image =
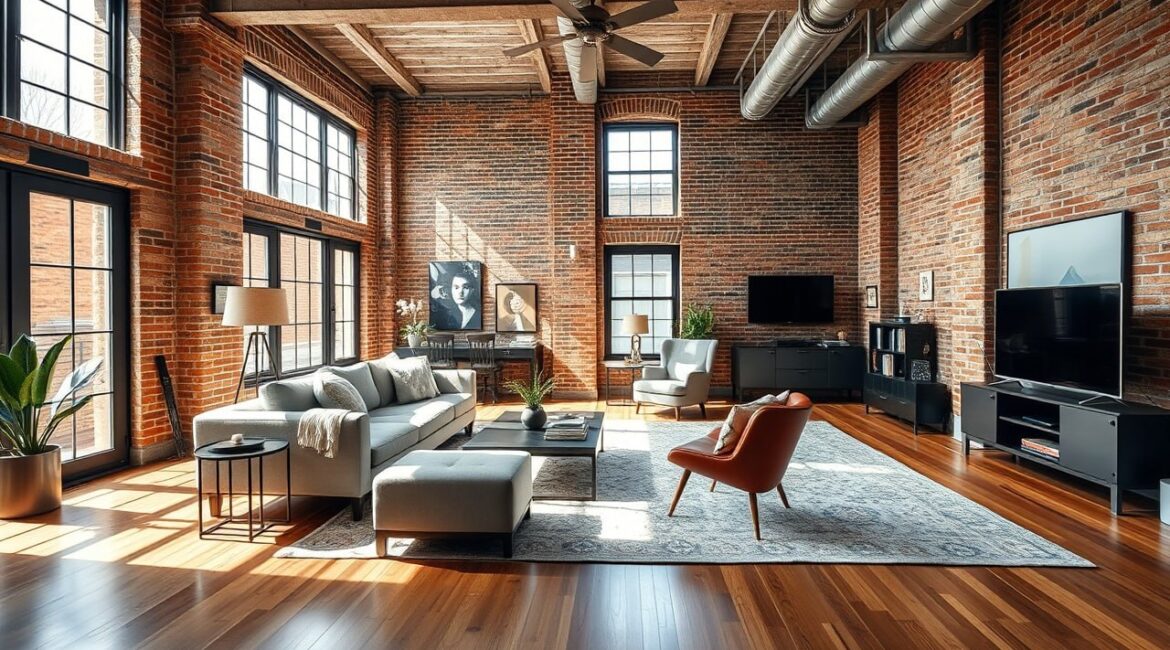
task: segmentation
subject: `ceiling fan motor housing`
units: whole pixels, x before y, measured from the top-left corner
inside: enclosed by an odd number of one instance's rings
[[[578,34],[585,44],[594,45],[610,40],[610,34],[604,25],[587,24],[578,28]]]

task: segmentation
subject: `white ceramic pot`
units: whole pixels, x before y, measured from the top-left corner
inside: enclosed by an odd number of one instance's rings
[[[414,348],[421,347],[422,343],[422,336],[418,334],[407,334],[407,340],[408,346]]]
[[[0,456],[0,519],[17,519],[32,516],[59,509],[62,499],[62,472],[60,448],[54,445],[44,453],[28,456]]]

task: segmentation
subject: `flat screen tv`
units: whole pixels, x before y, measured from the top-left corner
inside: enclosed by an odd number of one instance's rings
[[[748,281],[748,323],[767,324],[790,323],[828,323],[834,321],[834,278],[830,275],[788,275],[784,276],[749,276]]]
[[[995,299],[995,374],[1000,377],[1038,383],[1121,398],[1122,390],[1124,305],[1122,287],[1118,284],[1099,284],[998,290]]]

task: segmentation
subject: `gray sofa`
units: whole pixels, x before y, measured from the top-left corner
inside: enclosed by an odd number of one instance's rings
[[[350,412],[343,421],[334,458],[330,458],[296,444],[298,423],[304,411],[319,406],[313,394],[313,376],[307,376],[272,382],[261,387],[261,397],[199,414],[194,420],[194,439],[197,446],[228,439],[234,434],[290,440],[292,495],[351,498],[354,520],[361,519],[363,499],[370,495],[373,477],[410,451],[435,449],[459,431],[469,431],[475,419],[477,396],[474,370],[432,370],[440,394],[434,398],[408,403],[397,403],[393,380],[378,360],[331,370],[353,382],[369,409],[368,413]],[[283,494],[286,485],[283,454],[265,460],[264,491],[270,494]],[[214,476],[211,472],[204,479],[204,493],[215,493]],[[239,471],[234,474],[235,489],[241,493],[248,488]],[[220,504],[212,503],[215,512]],[[226,474],[222,486],[226,489]]]

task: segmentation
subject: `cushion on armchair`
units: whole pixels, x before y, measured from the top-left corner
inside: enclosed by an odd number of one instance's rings
[[[740,405],[734,405],[722,426],[714,450],[715,454],[729,454],[734,451],[752,415],[761,408],[776,404],[786,404],[791,391],[785,391],[777,395],[766,395],[752,402]]]
[[[684,382],[670,379],[642,379],[635,382],[634,387],[638,392],[652,393],[662,395],[668,395],[681,396],[686,395],[686,386]]]
[[[321,370],[314,375],[313,392],[321,406],[328,409],[341,409],[349,411],[364,413],[368,411],[361,395],[351,383],[337,374],[329,370]]]

